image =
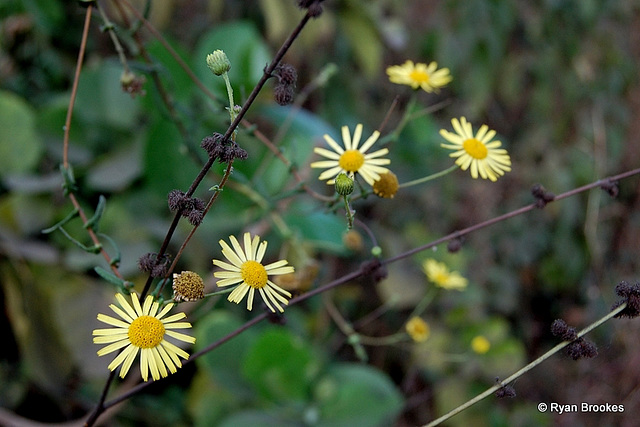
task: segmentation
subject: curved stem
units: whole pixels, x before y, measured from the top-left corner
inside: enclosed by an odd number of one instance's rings
[[[425,425],[422,427],[430,427],[435,426],[461,412],[495,392],[505,384],[508,384],[532,369],[574,341],[563,341],[504,380],[468,401],[452,410],[448,413]],[[584,335],[612,318],[626,308],[627,304],[625,303],[615,309],[605,316],[596,321],[582,330],[577,335],[578,338]]]
[[[455,164],[449,168],[444,170],[427,176],[422,178],[417,179],[403,183],[398,186],[400,188],[404,188],[424,183],[440,177],[446,175],[451,172],[459,168],[460,167]]]

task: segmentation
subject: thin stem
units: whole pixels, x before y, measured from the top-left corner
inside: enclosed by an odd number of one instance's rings
[[[361,266],[356,270],[310,291],[291,299],[288,306],[293,306],[336,287],[360,277],[366,272]],[[385,265],[408,257],[418,252],[425,250],[450,239],[458,237],[462,235],[498,222],[498,221],[489,220],[466,229],[461,232],[456,232],[415,249],[410,250],[381,262]],[[262,313],[249,321],[236,330],[192,355],[185,363],[190,363],[223,344],[247,329],[267,318],[268,313]],[[588,190],[608,182],[620,180],[640,173],[640,167],[608,178],[602,179],[556,196],[556,201]],[[84,425],[91,426],[100,413],[112,406],[125,400],[154,383],[150,381],[139,385],[106,403],[100,403],[92,415],[93,422]],[[462,411],[497,390],[500,386],[495,386],[466,403],[463,409],[456,408],[448,414],[434,421],[429,425],[435,425]],[[623,304],[603,318],[578,333],[578,337],[582,336],[611,318],[626,308],[626,304]],[[526,206],[501,216],[502,220],[527,212],[534,206]],[[507,383],[516,378],[516,374],[520,375],[540,363],[535,361],[502,382]],[[561,343],[550,351],[564,347],[569,343]],[[541,356],[547,358],[550,354]]]
[[[449,168],[439,172],[417,179],[403,183],[398,186],[400,188],[404,188],[424,183],[440,177],[446,175],[451,172],[459,168],[460,167],[455,164]]]
[[[268,67],[264,71],[262,77],[256,85],[241,109],[226,131],[223,140],[227,140],[236,130],[241,121],[274,70],[291,46],[311,17],[308,12],[301,20],[298,25],[283,44]],[[107,407],[103,403],[108,389],[113,379],[113,374],[106,381],[102,397],[85,426],[92,426],[100,415]],[[186,194],[190,197],[195,191],[213,165],[215,159],[210,157],[192,183]],[[159,259],[163,256],[180,219],[179,211],[175,216],[162,244],[157,256]],[[149,29],[153,28],[127,0],[122,0],[132,11]],[[232,162],[229,162],[227,170],[218,188],[222,189],[232,171]],[[149,291],[153,279],[149,274],[140,298],[145,296]],[[266,314],[251,320],[248,324],[256,323],[266,317]],[[167,43],[164,47],[174,54],[174,58],[180,58]],[[208,207],[218,197],[219,190],[212,198]],[[184,63],[180,60],[190,76],[193,74]],[[175,258],[171,268],[173,268],[177,260]],[[195,226],[189,237],[195,232]],[[158,40],[163,40],[157,33]],[[152,32],[158,33],[154,28]],[[88,7],[88,15],[91,7]],[[87,27],[89,21],[87,17]],[[85,26],[85,31],[89,31]],[[82,40],[86,42],[84,36]],[[236,333],[240,333],[243,329]]]
[[[563,341],[504,380],[468,401],[452,410],[448,413],[427,424],[422,427],[430,427],[435,426],[461,412],[495,392],[505,384],[510,383],[535,367],[574,341]],[[614,317],[626,308],[627,304],[625,303],[585,328],[578,333],[577,338],[581,337],[602,324]]]
[[[382,261],[385,264],[394,262],[401,259],[407,258],[415,254],[431,248],[445,242],[462,236],[478,230],[522,214],[537,208],[536,204],[532,203],[523,207],[463,229],[459,230],[426,244],[407,251]],[[568,191],[555,196],[552,202],[558,201],[611,182],[620,180],[635,175],[640,174],[640,167],[617,175],[595,181],[591,183]]]

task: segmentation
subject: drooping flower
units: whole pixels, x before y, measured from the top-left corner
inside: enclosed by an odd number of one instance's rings
[[[441,288],[452,290],[463,290],[467,285],[467,280],[457,272],[449,270],[445,264],[432,259],[426,259],[423,264],[423,269],[428,279]]]
[[[141,307],[137,293],[131,293],[131,305],[122,294],[115,294],[120,307],[111,303],[110,307],[122,320],[103,314],[98,314],[97,320],[115,327],[108,329],[97,329],[93,331],[93,342],[97,344],[109,344],[96,352],[100,357],[125,347],[114,359],[107,368],[112,371],[121,365],[119,377],[124,378],[136,357],[140,351],[140,367],[142,379],[147,382],[149,371],[155,381],[168,376],[169,372],[174,374],[181,365],[179,357],[185,359],[189,357],[188,353],[165,339],[166,336],[191,344],[195,343],[195,338],[172,330],[191,328],[190,322],[176,322],[186,317],[185,313],[178,313],[165,318],[164,316],[170,311],[174,304],[170,303],[158,312],[160,306],[149,294]]]
[[[448,68],[437,69],[437,63],[432,61],[429,65],[422,63],[418,63],[414,64],[412,60],[408,60],[402,65],[389,66],[386,70],[389,79],[392,83],[408,85],[415,89],[421,88],[428,93],[437,92],[439,88],[447,85],[452,79]]]
[[[399,183],[396,175],[392,171],[388,171],[385,173],[380,175],[379,179],[374,182],[373,189],[374,193],[379,197],[384,198],[393,198],[397,192],[399,188]]]
[[[455,133],[443,129],[439,131],[443,138],[450,142],[450,144],[441,144],[442,147],[456,151],[449,156],[458,159],[454,162],[464,170],[470,169],[472,178],[477,179],[479,174],[484,179],[489,179],[495,182],[498,177],[511,170],[511,160],[506,150],[501,148],[502,143],[498,141],[492,141],[497,132],[489,129],[487,125],[482,125],[475,136],[473,135],[472,126],[463,116],[459,119],[455,118],[451,120]]]
[[[342,136],[344,148],[339,145],[335,140],[328,135],[324,134],[324,139],[334,151],[319,147],[314,148],[314,152],[329,159],[312,163],[311,168],[327,168],[319,177],[320,181],[329,179],[328,184],[334,184],[336,176],[341,173],[345,173],[351,177],[356,173],[360,174],[367,183],[371,186],[381,175],[389,170],[382,166],[390,163],[389,159],[380,158],[388,153],[388,149],[384,148],[371,153],[367,154],[367,150],[371,148],[380,136],[380,132],[376,131],[366,140],[362,146],[358,147],[362,135],[363,125],[359,123],[356,127],[352,139],[347,126],[342,126]]]
[[[267,241],[260,242],[260,237],[256,235],[252,240],[249,232],[243,235],[244,250],[240,245],[237,239],[233,236],[229,236],[233,249],[223,240],[219,241],[224,256],[230,263],[214,259],[213,264],[224,269],[214,273],[214,277],[222,279],[217,282],[218,287],[237,285],[235,289],[229,295],[228,300],[239,304],[248,292],[247,309],[252,310],[255,291],[258,290],[264,302],[271,311],[275,312],[274,306],[281,312],[285,311],[281,305],[288,305],[288,300],[285,296],[290,298],[292,294],[269,280],[269,275],[282,275],[295,272],[293,266],[289,266],[287,260],[281,260],[264,266],[262,262],[267,246]]]
[[[416,342],[423,342],[427,340],[430,334],[430,329],[428,324],[420,317],[414,316],[406,323],[405,328],[410,337]]]

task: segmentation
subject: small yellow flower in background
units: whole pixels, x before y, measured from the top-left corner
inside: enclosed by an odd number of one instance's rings
[[[137,293],[131,293],[132,306],[122,294],[116,294],[116,298],[121,308],[111,303],[110,308],[124,320],[98,313],[97,319],[114,327],[109,329],[97,329],[93,331],[93,342],[97,344],[110,344],[97,351],[98,356],[102,356],[126,347],[109,365],[108,369],[112,371],[122,364],[119,376],[124,379],[140,349],[140,365],[142,380],[147,381],[149,371],[155,381],[168,375],[167,369],[174,374],[181,365],[179,357],[185,359],[189,357],[188,353],[175,345],[165,340],[165,335],[187,343],[194,344],[196,338],[170,330],[192,328],[190,323],[176,321],[186,317],[185,313],[179,313],[163,318],[175,304],[169,303],[159,312],[159,302],[154,302],[152,296],[147,296],[141,308]]]
[[[328,184],[334,184],[336,176],[341,173],[345,173],[351,177],[356,173],[360,174],[369,185],[373,185],[375,180],[379,179],[380,174],[387,172],[389,170],[382,166],[390,163],[389,159],[378,158],[388,153],[388,149],[384,148],[368,154],[366,153],[374,144],[380,136],[380,132],[376,131],[366,140],[362,146],[358,147],[362,135],[363,125],[359,123],[356,127],[352,139],[347,126],[342,126],[342,137],[344,145],[344,149],[332,138],[328,134],[323,136],[325,140],[334,151],[319,147],[314,148],[315,153],[330,159],[311,163],[311,168],[327,168],[319,177],[320,181],[329,179]]]
[[[471,343],[471,347],[474,352],[478,354],[484,354],[488,352],[491,346],[489,341],[485,336],[479,335],[472,339]]]
[[[230,239],[233,249],[223,240],[219,241],[224,256],[230,263],[214,259],[212,263],[225,271],[214,272],[214,277],[223,279],[217,282],[218,287],[223,287],[237,284],[236,288],[230,293],[228,300],[239,304],[248,292],[247,309],[252,310],[255,291],[258,290],[264,302],[271,311],[275,312],[274,306],[281,312],[285,311],[281,305],[288,305],[288,300],[283,295],[291,298],[291,293],[278,286],[269,279],[269,275],[282,275],[294,272],[294,267],[287,265],[289,261],[281,260],[264,266],[261,262],[265,254],[267,246],[267,241],[260,242],[260,237],[256,235],[252,240],[249,232],[244,234],[244,250],[240,245],[237,239],[231,235]]]
[[[427,323],[420,317],[414,316],[406,323],[405,328],[407,332],[410,336],[415,342],[423,342],[427,340],[430,334],[430,329]]]
[[[483,179],[489,179],[495,182],[498,177],[511,170],[511,160],[506,150],[498,147],[502,145],[500,141],[492,141],[497,132],[489,129],[487,125],[482,125],[475,136],[473,135],[472,126],[464,117],[451,119],[455,134],[444,129],[440,130],[440,135],[452,144],[441,144],[443,148],[457,150],[449,156],[458,159],[454,162],[464,170],[470,169],[472,178],[477,179],[479,174]]]
[[[202,278],[197,273],[190,271],[184,271],[179,274],[173,273],[173,299],[176,301],[196,301],[204,298],[204,283]]]
[[[374,193],[379,197],[384,198],[393,198],[398,190],[399,188],[399,183],[396,175],[392,171],[388,171],[380,175],[379,179],[374,182],[373,189]]]
[[[441,288],[452,290],[462,290],[466,288],[468,281],[457,272],[449,270],[445,264],[432,259],[427,259],[423,264],[423,269],[429,280],[431,281]]]
[[[452,79],[447,68],[437,69],[437,62],[432,62],[428,65],[421,63],[414,64],[412,60],[408,60],[402,65],[389,66],[386,71],[389,79],[392,83],[408,85],[415,89],[421,88],[425,91],[430,93],[439,91],[438,89],[448,84]]]

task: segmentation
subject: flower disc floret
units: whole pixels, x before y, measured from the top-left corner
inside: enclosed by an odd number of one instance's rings
[[[131,343],[135,346],[146,349],[155,347],[161,343],[165,333],[165,329],[161,321],[151,316],[141,316],[135,319],[134,319],[128,329],[128,336]]]
[[[250,260],[244,262],[241,268],[241,276],[244,281],[250,286],[255,289],[259,289],[264,287],[268,281],[268,276],[266,270],[262,264],[256,261]]]
[[[379,138],[380,132],[376,131],[359,147],[363,129],[363,124],[357,124],[352,138],[347,126],[342,126],[342,136],[344,148],[328,135],[323,136],[326,141],[333,151],[318,147],[314,148],[315,153],[329,159],[312,163],[311,168],[326,168],[319,177],[320,180],[328,180],[327,184],[335,184],[335,177],[341,173],[345,173],[352,177],[357,173],[371,186],[381,175],[389,170],[382,166],[390,164],[390,159],[380,158],[388,153],[388,149],[384,148],[371,153],[366,153]]]
[[[214,272],[214,277],[222,279],[217,281],[218,287],[236,286],[229,295],[228,300],[239,304],[247,294],[247,309],[252,310],[255,291],[258,290],[264,302],[273,313],[276,307],[280,313],[284,311],[282,306],[288,304],[288,298],[292,297],[291,293],[280,287],[269,279],[269,275],[280,275],[289,274],[294,272],[293,266],[289,266],[287,260],[282,260],[266,265],[261,264],[266,252],[267,241],[260,242],[260,237],[256,235],[252,239],[250,233],[245,233],[243,237],[244,248],[233,235],[229,237],[231,247],[223,240],[218,241],[222,248],[222,253],[228,262],[214,259],[213,264],[223,270]]]
[[[474,136],[472,126],[463,116],[459,119],[455,118],[451,121],[455,134],[444,129],[440,130],[440,135],[450,143],[440,145],[444,148],[455,150],[449,156],[456,159],[455,163],[464,170],[470,169],[471,177],[477,180],[478,176],[495,182],[498,177],[512,170],[510,157],[506,150],[501,148],[502,142],[493,139],[497,131],[489,130],[488,126],[483,124]]]

